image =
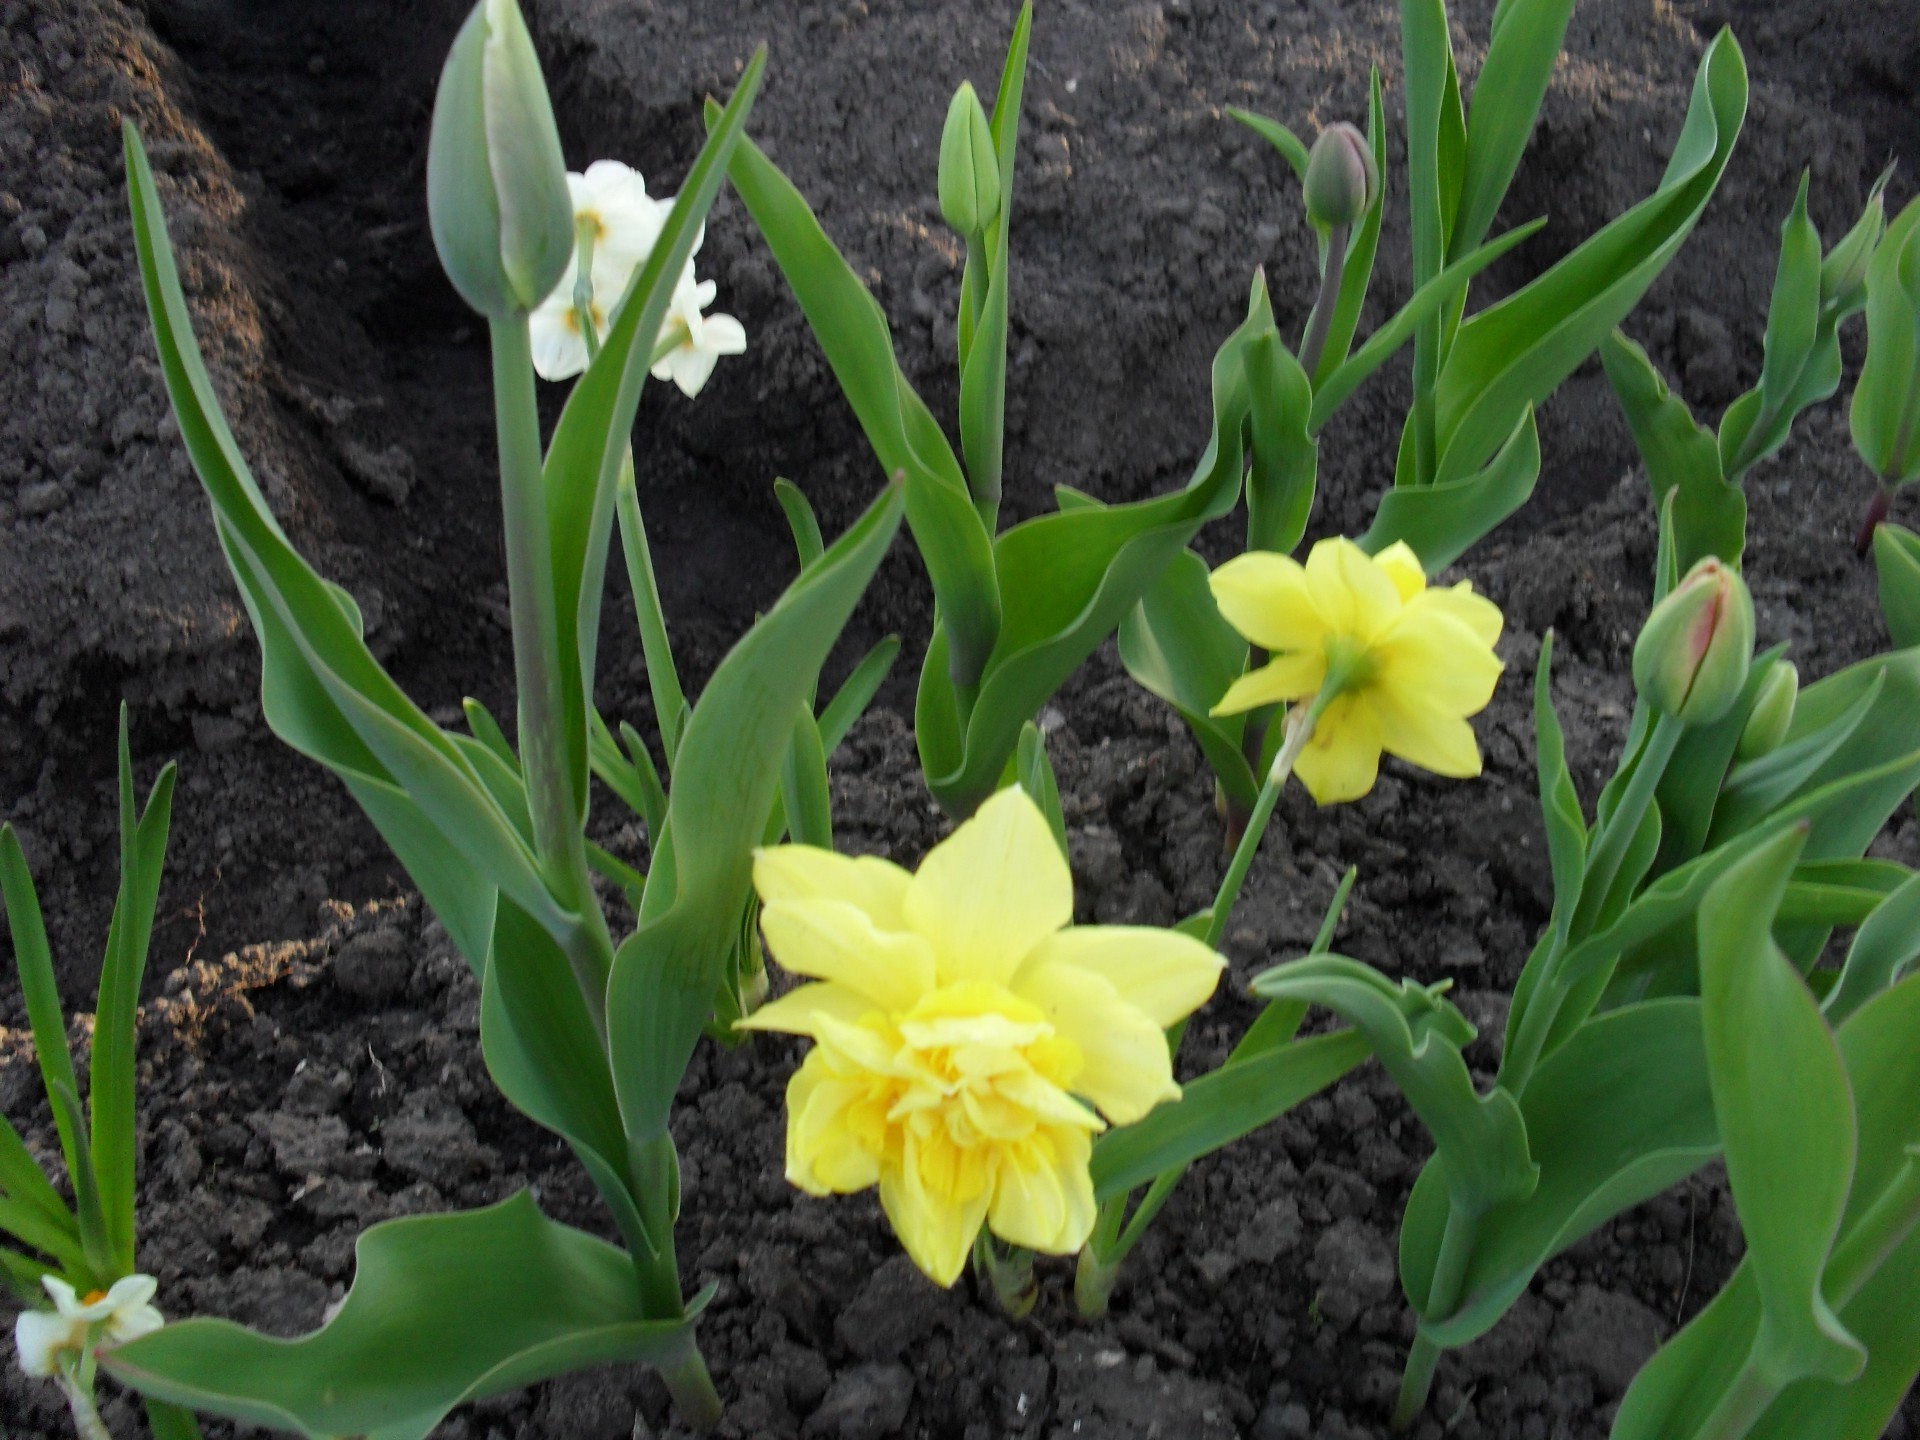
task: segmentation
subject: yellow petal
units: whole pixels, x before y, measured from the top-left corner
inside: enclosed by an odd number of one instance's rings
[[[1461,619],[1430,605],[1412,604],[1373,652],[1377,667],[1374,684],[1414,702],[1458,715],[1475,714],[1489,703],[1504,665]]]
[[[790,1079],[786,1095],[789,1114],[785,1171],[790,1182],[808,1194],[853,1193],[876,1183],[880,1174],[879,1155],[862,1140],[856,1112],[869,1097],[870,1086],[836,1076],[820,1051],[814,1049]]]
[[[1474,592],[1470,581],[1463,581],[1454,586],[1430,591],[1422,602],[1462,622],[1482,644],[1490,648],[1497,642],[1503,628],[1503,615],[1491,600]]]
[[[1473,729],[1465,719],[1426,704],[1410,702],[1383,688],[1362,697],[1374,709],[1384,750],[1435,774],[1460,780],[1481,774],[1482,760]]]
[[[1084,1131],[1041,1129],[1027,1141],[1003,1150],[988,1219],[992,1231],[1005,1241],[1045,1253],[1070,1254],[1082,1248],[1091,1233],[1097,1210],[1090,1178],[1090,1138]]]
[[[1071,873],[1038,806],[1016,785],[995,794],[926,856],[905,894],[903,908],[908,926],[931,945],[941,985],[972,980],[1002,985],[1038,943],[1071,920],[1073,900]]]
[[[1325,677],[1326,665],[1324,653],[1318,650],[1277,656],[1267,664],[1237,679],[1210,712],[1217,716],[1239,713],[1265,705],[1304,698],[1318,690]]]
[[[845,1025],[854,1025],[877,1008],[871,999],[841,984],[830,982],[804,984],[783,996],[766,1004],[738,1023],[738,1028],[813,1036],[817,1034],[816,1016],[822,1011]]]
[[[1305,571],[1314,602],[1330,631],[1366,643],[1387,628],[1402,609],[1402,599],[1393,579],[1351,541],[1340,537],[1331,537],[1316,543],[1309,555]]]
[[[1327,627],[1313,601],[1304,569],[1289,557],[1266,551],[1252,551],[1227,562],[1212,572],[1208,582],[1220,613],[1232,628],[1255,644],[1272,651],[1319,650]]]
[[[1394,584],[1403,602],[1426,590],[1426,578],[1422,565],[1413,549],[1404,541],[1397,541],[1374,557],[1374,564],[1387,574]]]
[[[809,898],[833,899],[848,903],[865,912],[882,931],[906,930],[900,907],[911,878],[909,872],[887,860],[870,856],[848,857],[824,848],[800,845],[783,845],[755,851],[753,881],[762,902]]]
[[[1375,718],[1370,709],[1358,703],[1354,695],[1342,695],[1329,706],[1293,767],[1317,804],[1325,805],[1357,799],[1371,790],[1377,778],[1381,745]]]
[[[1165,1034],[1143,1011],[1123,1001],[1113,983],[1093,971],[1063,964],[1040,964],[1020,976],[1020,993],[1044,1010],[1059,1035],[1081,1051],[1082,1067],[1070,1083],[1073,1090],[1093,1103],[1115,1125],[1136,1122],[1162,1100],[1177,1098]]]
[[[1225,963],[1198,939],[1174,931],[1147,927],[1105,926],[1073,926],[1051,937],[1035,954],[1012,987],[1020,993],[1022,976],[1043,965],[1065,965],[1100,975],[1112,985],[1121,1001],[1144,1014],[1153,1025],[1164,1030],[1198,1009],[1214,993]]]
[[[901,1163],[884,1167],[880,1179],[880,1198],[885,1213],[910,1258],[930,1278],[943,1287],[950,1287],[962,1272],[990,1205],[990,1186],[955,1204],[923,1182],[920,1138],[909,1131]]]
[[[932,950],[918,935],[879,931],[865,912],[844,901],[825,899],[792,899],[766,904],[761,913],[761,927],[769,952],[785,970],[811,978],[836,982],[872,1001],[872,1007],[890,1013],[906,1011],[933,986],[935,970]]]

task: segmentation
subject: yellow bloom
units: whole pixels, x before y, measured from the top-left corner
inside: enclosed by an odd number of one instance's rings
[[[1212,712],[1218,716],[1315,696],[1331,680],[1338,688],[1293,766],[1318,804],[1358,799],[1373,787],[1382,750],[1442,776],[1465,779],[1481,773],[1481,756],[1467,718],[1487,705],[1503,667],[1491,650],[1503,626],[1500,611],[1465,582],[1448,589],[1428,589],[1419,559],[1403,541],[1371,558],[1349,539],[1331,538],[1316,543],[1304,565],[1272,552],[1250,552],[1222,565],[1210,578],[1213,595],[1223,617],[1249,641],[1272,652],[1272,661],[1235,681]]]
[[[757,1011],[744,1025],[810,1036],[816,1043],[788,1086],[787,1178],[809,1194],[850,1193],[877,1184],[888,1218],[917,1266],[943,1286],[958,1278],[983,1222],[1007,1242],[1051,1253],[1071,1253],[1085,1244],[1096,1214],[1089,1167],[1091,1137],[1109,1122],[1126,1125],[1177,1094],[1163,1031],[1211,996],[1223,965],[1200,941],[1167,930],[1072,925],[1071,874],[1037,805],[1017,787],[995,794],[911,873],[889,862],[792,844],[760,850],[753,869],[767,949],[784,968],[813,980]]]

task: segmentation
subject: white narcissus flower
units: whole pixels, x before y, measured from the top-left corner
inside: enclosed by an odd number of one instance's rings
[[[56,1305],[54,1311],[25,1310],[16,1321],[15,1338],[20,1366],[28,1376],[45,1377],[57,1374],[64,1351],[83,1351],[92,1341],[126,1342],[160,1328],[164,1318],[150,1302],[158,1286],[151,1276],[135,1274],[120,1279],[110,1289],[79,1296],[72,1286],[54,1276],[43,1276],[42,1284]]]
[[[746,347],[745,329],[735,317],[720,313],[704,315],[701,310],[715,298],[717,287],[713,281],[693,282],[690,268],[672,296],[662,338],[678,333],[677,344],[655,363],[651,372],[655,379],[672,380],[689,399],[697,395],[713,372],[719,356],[743,353]]]

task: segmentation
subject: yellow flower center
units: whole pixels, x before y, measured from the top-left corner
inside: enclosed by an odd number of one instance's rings
[[[96,1289],[88,1292],[83,1296],[81,1302],[82,1306],[90,1306],[107,1299],[107,1290]]]

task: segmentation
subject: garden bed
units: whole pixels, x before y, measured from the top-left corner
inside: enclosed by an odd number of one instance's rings
[[[431,86],[464,6],[447,0],[248,5],[222,0],[9,0],[0,12],[0,337],[0,812],[24,832],[70,1003],[87,1003],[112,895],[112,707],[129,700],[140,774],[177,755],[183,779],[142,1032],[142,1260],[169,1315],[222,1314],[286,1334],[313,1327],[351,1279],[353,1235],[377,1218],[491,1202],[529,1184],[556,1217],[604,1230],[595,1195],[563,1146],[500,1101],[481,1064],[472,976],[336,782],[271,739],[258,715],[256,652],[161,394],[132,263],[115,122],[131,114],[152,143],[203,342],[243,444],[296,544],[362,601],[374,648],[425,707],[451,722],[464,694],[509,714],[512,681],[483,331],[445,285],[427,235],[422,177]],[[735,1051],[703,1047],[681,1091],[684,1279],[720,1287],[699,1331],[739,1436],[1369,1436],[1383,1433],[1412,1325],[1393,1268],[1399,1211],[1429,1144],[1395,1090],[1373,1066],[1192,1172],[1129,1265],[1106,1322],[1076,1320],[1067,1263],[1042,1261],[1039,1308],[1016,1324],[966,1282],[940,1293],[904,1260],[873,1199],[810,1201],[782,1179],[782,1090],[799,1045],[763,1036]],[[1045,511],[1058,482],[1121,501],[1180,485],[1203,444],[1206,366],[1264,263],[1283,330],[1305,317],[1312,250],[1284,164],[1220,113],[1240,103],[1306,128],[1362,114],[1368,66],[1397,70],[1397,11],[1385,2],[1042,4],[1015,199],[1007,511]],[[1549,626],[1574,779],[1589,802],[1615,759],[1633,700],[1626,655],[1645,607],[1655,531],[1629,438],[1598,366],[1586,367],[1543,410],[1544,473],[1533,505],[1469,556],[1465,570],[1507,613],[1502,690],[1476,723],[1488,773],[1463,785],[1393,765],[1365,801],[1323,811],[1289,790],[1226,939],[1233,977],[1187,1034],[1183,1071],[1216,1065],[1255,1013],[1242,981],[1307,946],[1345,865],[1360,873],[1336,946],[1389,972],[1442,979],[1484,1035],[1467,1059],[1490,1077],[1505,1000],[1551,898],[1525,685]],[[1920,164],[1920,22],[1897,0],[1816,16],[1800,5],[1588,0],[1502,219],[1549,213],[1548,229],[1487,274],[1488,296],[1523,283],[1657,180],[1703,43],[1730,19],[1754,72],[1749,126],[1701,227],[1625,327],[1708,416],[1755,378],[1777,226],[1809,164],[1814,218],[1837,238],[1889,154]],[[726,91],[759,38],[773,51],[751,131],[797,182],[892,318],[904,370],[947,417],[960,255],[932,200],[943,99],[962,77],[990,89],[1012,13],[995,5],[542,2],[532,5],[572,164],[619,155],[668,191],[699,145],[699,97]],[[695,403],[650,386],[635,439],[641,492],[683,665],[697,682],[794,572],[771,478],[796,480],[837,532],[881,481],[799,313],[737,201],[721,198],[702,263],[751,339]],[[1420,1436],[1597,1437],[1636,1366],[1719,1288],[1740,1253],[1731,1202],[1712,1171],[1618,1220],[1555,1261],[1490,1336],[1445,1361]],[[1224,864],[1208,772],[1172,711],[1128,681],[1108,646],[1041,716],[1063,794],[1082,920],[1166,924],[1207,904]],[[1809,680],[1885,647],[1871,573],[1851,545],[1871,487],[1830,404],[1750,484],[1749,561],[1761,644],[1785,639]],[[909,657],[832,763],[835,828],[845,847],[913,863],[946,829],[923,787],[905,719],[930,609],[920,565],[903,542],[880,572],[836,662],[897,631]],[[595,1372],[457,1412],[443,1434],[598,1438],[668,1430],[664,1389],[642,1372]],[[1324,436],[1315,535],[1361,529],[1390,473],[1407,390],[1403,363],[1362,391]],[[41,1144],[50,1133],[10,964],[0,966],[0,1103]],[[623,593],[609,598],[600,705],[651,729],[639,649]],[[62,1434],[58,1396],[5,1370],[0,1435]],[[1407,234],[1393,192],[1369,320],[1405,301]],[[1456,45],[1470,76],[1492,7],[1456,6]],[[1906,806],[1874,853],[1920,861],[1920,834]],[[597,838],[634,859],[644,840],[631,825]]]

